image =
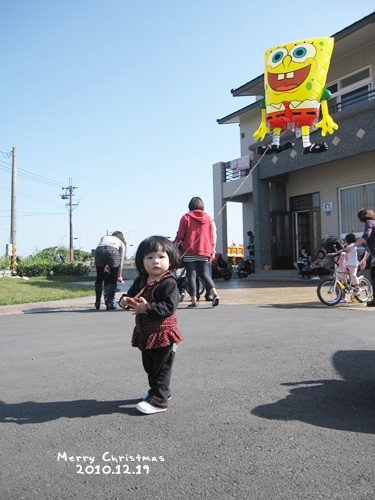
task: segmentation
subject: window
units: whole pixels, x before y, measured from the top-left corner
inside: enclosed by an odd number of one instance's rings
[[[363,231],[363,226],[357,217],[358,211],[362,208],[368,207],[375,210],[375,183],[366,184],[339,189],[340,214],[341,218],[340,231],[342,237],[351,232],[361,235]]]
[[[372,95],[371,90],[371,77],[369,68],[366,68],[343,78],[334,83],[330,84],[327,88],[331,92],[332,96],[329,102],[329,106],[332,112],[340,111],[356,105],[367,100],[370,100]]]
[[[319,193],[314,193],[292,197],[290,199],[290,211],[293,212],[309,209],[320,206],[320,197]]]
[[[364,86],[351,91],[345,94],[342,94],[341,99],[341,109],[346,109],[364,101],[369,100],[369,86]]]

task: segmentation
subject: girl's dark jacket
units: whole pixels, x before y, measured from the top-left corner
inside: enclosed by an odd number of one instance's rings
[[[134,297],[143,289],[140,296],[148,302],[146,314],[136,314],[136,325],[133,332],[132,345],[139,348],[140,350],[161,348],[176,343],[181,342],[183,338],[177,326],[177,321],[176,312],[179,302],[179,292],[175,278],[169,273],[147,284],[146,278],[141,276],[136,279],[128,291],[127,296]]]

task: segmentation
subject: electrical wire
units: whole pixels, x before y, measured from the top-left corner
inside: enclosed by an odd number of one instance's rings
[[[61,188],[64,184],[63,182],[59,182],[55,180],[42,176],[21,168],[17,166],[17,175],[24,178],[52,186]],[[0,159],[0,169],[5,171],[11,173],[12,169],[12,165]]]
[[[34,201],[38,201],[42,203],[49,204],[55,206],[61,207],[61,205],[60,204],[55,202],[51,202],[35,197],[31,195],[27,194],[17,191],[17,196],[21,195],[22,196],[26,198],[34,200]],[[11,188],[5,188],[7,187],[0,186],[0,189],[8,192],[12,191],[9,189]]]

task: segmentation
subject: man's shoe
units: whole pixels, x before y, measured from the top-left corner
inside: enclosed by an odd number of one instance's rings
[[[166,411],[168,409],[166,408],[156,407],[151,405],[151,404],[146,401],[142,401],[136,405],[136,409],[140,412],[144,414],[153,414]]]
[[[192,302],[193,303],[191,303],[186,307],[190,309],[194,309],[198,308],[197,304]]]
[[[371,307],[375,307],[375,300],[369,300],[371,301],[367,301],[366,306]]]

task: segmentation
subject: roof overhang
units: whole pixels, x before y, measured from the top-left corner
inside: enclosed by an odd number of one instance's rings
[[[245,114],[249,111],[255,108],[259,109],[259,102],[255,102],[241,109],[236,111],[231,114],[224,117],[220,119],[217,119],[217,123],[220,124],[225,124],[240,123],[240,117]]]

